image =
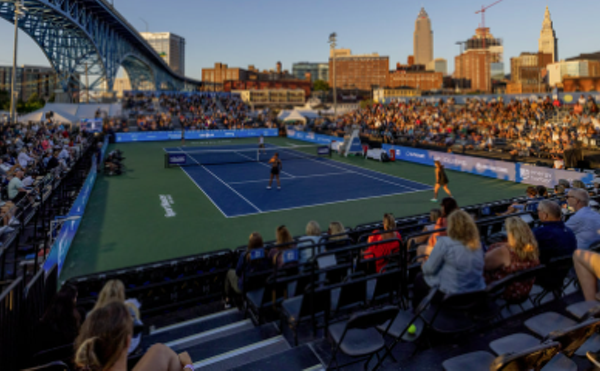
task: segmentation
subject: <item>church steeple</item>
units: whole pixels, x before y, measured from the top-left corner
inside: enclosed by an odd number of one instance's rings
[[[558,50],[556,34],[553,28],[553,24],[549,10],[548,6],[546,6],[545,14],[540,35],[539,44],[539,51],[543,53],[553,54],[553,60],[555,63],[558,59]]]

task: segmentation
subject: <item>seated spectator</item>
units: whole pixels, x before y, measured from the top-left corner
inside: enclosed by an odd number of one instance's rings
[[[17,170],[14,177],[9,181],[7,190],[8,194],[8,198],[15,204],[19,203],[26,195],[30,193],[30,191],[26,189],[22,181],[24,177],[24,173],[23,170]]]
[[[471,216],[463,210],[455,210],[448,218],[447,236],[440,236],[428,259],[422,266],[422,272],[417,275],[414,285],[413,298],[413,308],[416,308],[432,287],[438,287],[440,291],[434,300],[440,300],[444,295],[460,293],[486,288],[483,276],[484,264],[484,256],[477,227]]]
[[[291,234],[285,225],[282,225],[277,228],[276,233],[276,247],[270,249],[268,256],[274,266],[280,268],[284,266],[283,257],[280,253],[286,250],[293,249],[295,248],[294,240]]]
[[[268,269],[270,265],[268,259],[259,259],[251,260],[251,251],[257,249],[264,249],[263,237],[257,232],[253,232],[249,238],[248,247],[245,253],[241,254],[239,258],[235,269],[230,269],[227,274],[227,277],[225,281],[225,304],[228,308],[230,299],[232,293],[231,290],[238,294],[242,294],[243,288],[244,277],[253,273],[262,271]]]
[[[331,250],[346,247],[350,245],[350,241],[347,240],[348,236],[344,227],[342,223],[337,221],[333,221],[335,222],[331,222],[328,228],[328,232],[329,237],[327,239],[326,249]]]
[[[585,301],[596,301],[600,300],[600,296],[597,291],[597,283],[600,276],[600,254],[592,251],[576,250],[573,255],[574,266]]]
[[[368,247],[363,253],[363,259],[377,259],[375,263],[377,273],[379,273],[386,267],[388,260],[382,258],[400,251],[401,242],[396,242],[392,241],[387,243],[373,245]],[[368,243],[373,243],[393,239],[402,240],[400,233],[396,231],[396,222],[394,217],[392,214],[386,213],[383,218],[383,223],[384,233],[379,233],[379,230],[375,230],[372,235],[368,239]]]
[[[107,305],[107,303],[114,301],[120,302],[126,305],[132,318],[134,324],[138,325],[142,325],[139,309],[140,305],[136,299],[130,299],[126,300],[124,284],[119,280],[108,280],[103,287],[98,296],[96,303],[93,308],[92,312]],[[141,339],[141,333],[133,337],[130,341],[130,347],[128,351],[130,354],[139,346]]]
[[[564,224],[573,231],[577,240],[577,248],[586,250],[594,243],[600,240],[600,215],[589,207],[589,195],[587,191],[583,189],[571,189],[568,194],[567,197],[568,206],[574,210],[575,214]]]
[[[42,317],[40,322],[35,328],[35,337],[29,340],[35,342],[34,349],[35,353],[67,345],[72,344],[78,335],[83,316],[76,307],[78,291],[76,287],[66,283],[55,295],[49,307]]]
[[[537,198],[540,200],[548,198],[548,191],[546,187],[541,185],[537,185],[539,186],[536,186],[537,194]]]
[[[535,204],[538,200],[538,190],[534,187],[531,186],[527,188],[526,193],[527,200],[524,202],[515,202],[509,206],[506,212],[496,214],[499,216],[509,215],[515,213],[522,212],[526,209],[527,205]]]
[[[538,246],[535,238],[529,226],[520,217],[508,217],[505,222],[506,229],[508,238],[508,242],[501,242],[492,245],[485,255],[485,279],[487,284],[501,280],[511,274],[540,265]],[[514,301],[522,301],[526,299],[533,286],[535,280],[533,279],[526,282],[516,282],[507,287],[503,295],[504,299]]]
[[[133,321],[128,309],[122,302],[113,301],[100,308],[91,312],[83,324],[75,343],[76,352],[74,362],[79,369],[93,371],[116,370],[127,370],[128,352],[133,337],[135,337]],[[178,355],[170,348],[162,344],[155,344],[143,355],[132,371],[188,371],[193,370],[192,361],[187,351]]]
[[[316,255],[324,251],[324,246],[319,246],[319,242],[321,238],[321,232],[319,224],[315,221],[309,221],[306,227],[306,235],[301,237],[298,239],[299,257],[299,263],[302,264],[308,262],[313,255],[313,249]]]
[[[435,209],[430,210],[429,221],[433,224],[428,224],[423,228],[422,232],[430,232],[435,230],[436,225],[437,221],[441,218],[441,209]],[[407,245],[410,250],[415,244],[421,244],[426,242],[430,235],[426,234],[418,237],[414,237],[409,239]]]
[[[582,180],[576,179],[572,181],[572,188],[585,189],[586,189],[586,187]]]
[[[447,227],[448,217],[454,212],[459,209],[458,205],[454,198],[447,197],[443,199],[440,205],[441,213],[441,217],[437,221],[433,230],[443,229]],[[427,244],[419,246],[417,250],[417,256],[430,255],[431,251],[435,245],[438,237],[442,236],[446,236],[447,231],[441,231],[433,233],[429,236]]]
[[[573,252],[577,249],[577,241],[573,232],[561,219],[562,214],[560,206],[555,201],[545,200],[540,202],[537,212],[540,222],[540,226],[533,229],[533,233],[538,243],[539,257],[541,264],[547,264],[553,258],[568,256],[572,256]]]

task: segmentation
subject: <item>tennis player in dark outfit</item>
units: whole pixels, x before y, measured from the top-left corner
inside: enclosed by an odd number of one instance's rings
[[[279,173],[282,168],[282,163],[279,157],[278,153],[275,153],[273,157],[268,161],[272,165],[271,170],[269,184],[267,188],[267,189],[271,189],[273,178],[275,175],[277,182],[278,187],[279,191],[281,189]]]
[[[434,189],[434,198],[430,201],[434,202],[438,202],[437,201],[438,192],[441,186],[445,190],[449,197],[453,197],[448,187],[449,180],[445,172],[444,168],[439,161],[434,161],[435,166],[436,182]]]

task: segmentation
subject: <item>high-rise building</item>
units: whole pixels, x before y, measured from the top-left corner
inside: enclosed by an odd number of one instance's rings
[[[312,82],[318,80],[329,81],[329,63],[302,62],[292,63],[292,73],[296,78],[301,79],[305,79],[306,73],[310,73]]]
[[[548,72],[548,82],[551,87],[562,86],[563,80],[567,77],[573,78],[590,77],[596,77],[600,76],[600,61],[596,60],[572,60],[568,61],[563,61],[550,64],[547,66]]]
[[[360,55],[350,55],[340,56],[336,50],[335,67],[336,88],[341,89],[354,89],[366,91],[371,89],[375,86],[385,86],[389,67],[389,56],[380,56],[376,53]],[[333,87],[333,59],[329,58],[329,85]]]
[[[34,94],[43,99],[48,99],[57,89],[61,89],[57,75],[54,69],[50,67],[23,65],[16,68],[16,91],[19,99],[26,101]],[[12,78],[12,66],[0,66],[0,91],[10,91]]]
[[[523,53],[518,57],[511,58],[511,82],[507,84],[507,94],[518,94],[540,92],[546,91],[546,83],[543,81],[546,74],[546,66],[552,62],[552,53]]]
[[[428,63],[426,66],[426,70],[428,71],[439,72],[443,74],[444,76],[447,75],[447,60],[442,58],[436,58]]]
[[[426,65],[433,60],[433,33],[430,19],[424,8],[422,8],[415,23],[415,27],[413,43],[414,51],[414,64]]]
[[[170,68],[175,72],[181,75],[185,75],[185,40],[184,38],[169,32],[163,33],[157,33],[141,32],[140,34],[149,44],[165,61]]]
[[[475,35],[470,39],[465,42],[465,51],[460,55],[455,58],[455,68],[454,77],[469,84],[471,89],[486,92],[492,91],[492,76],[503,77],[503,49],[502,40],[493,37],[488,28],[478,28]]]
[[[539,53],[552,54],[552,62],[558,61],[558,42],[551,18],[549,10],[547,5],[546,9],[543,23],[539,41]]]

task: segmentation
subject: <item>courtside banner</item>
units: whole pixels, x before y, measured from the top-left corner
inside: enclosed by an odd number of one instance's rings
[[[246,130],[211,130],[185,131],[185,139],[188,140],[213,139],[236,138],[259,137],[259,136],[270,137],[274,137],[278,136],[278,129],[248,129]],[[116,142],[119,143],[146,141],[157,141],[180,140],[182,135],[181,131],[159,131],[155,132],[136,132],[116,133]]]
[[[396,161],[405,161],[418,163],[426,165],[433,166],[436,160],[440,161],[445,168],[452,170],[464,172],[504,180],[535,185],[542,185],[551,187],[557,184],[559,179],[565,179],[571,182],[574,180],[581,180],[587,184],[591,183],[593,178],[593,174],[582,173],[574,171],[560,170],[543,167],[537,167],[528,165],[521,163],[516,163],[441,152],[386,144],[382,144],[382,148],[387,152],[394,151]]]
[[[187,163],[187,155],[183,154],[179,154],[169,153],[168,158],[168,164],[170,165],[185,166]]]
[[[58,271],[59,277],[61,272],[69,250],[74,239],[79,226],[92,191],[97,177],[97,163],[95,155],[94,155],[89,173],[78,195],[69,212],[65,217],[73,219],[64,222],[56,239],[51,247],[50,251],[43,267],[47,273],[56,263],[58,266]],[[103,160],[108,144],[108,140],[105,140],[102,148],[101,157]]]
[[[344,138],[319,134],[312,132],[308,132],[298,131],[288,127],[286,129],[287,137],[292,139],[296,139],[313,143],[322,144],[329,144],[334,141],[343,142]]]

